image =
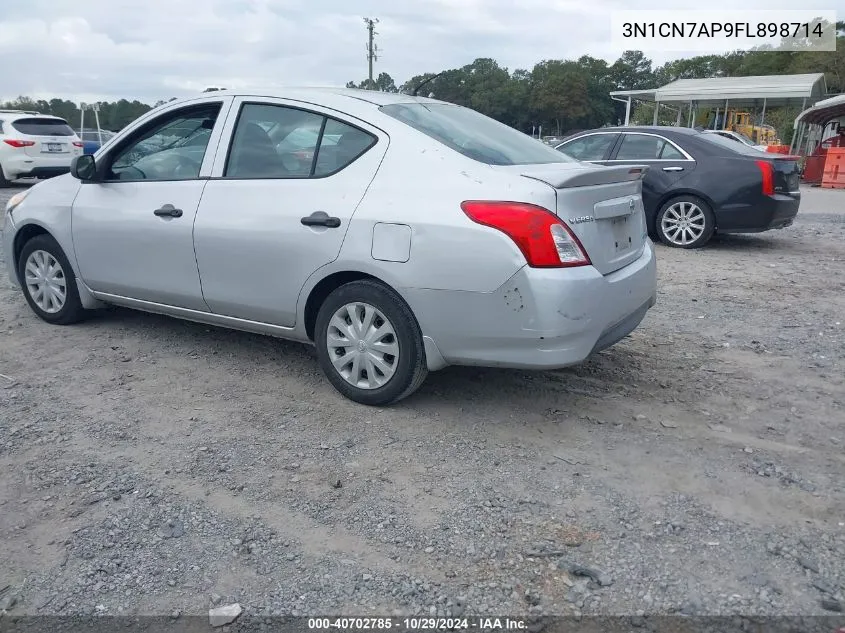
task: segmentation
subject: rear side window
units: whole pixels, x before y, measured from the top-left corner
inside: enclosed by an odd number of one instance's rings
[[[338,171],[354,161],[374,144],[375,140],[371,135],[359,129],[333,119],[328,119],[324,129],[315,167],[314,176],[325,176]]]
[[[664,139],[654,136],[650,136],[639,134],[625,134],[616,157],[619,160],[654,160],[659,159],[665,143]]]
[[[517,130],[468,108],[442,103],[406,103],[381,106],[381,111],[421,132],[469,158],[491,165],[516,165],[573,162],[571,158]]]
[[[23,118],[12,121],[11,126],[19,132],[26,135],[41,136],[74,136],[73,131],[66,121],[61,119],[41,118]]]

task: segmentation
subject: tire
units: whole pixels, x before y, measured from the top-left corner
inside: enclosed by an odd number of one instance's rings
[[[49,323],[59,325],[67,325],[78,322],[84,317],[85,311],[81,304],[73,270],[60,246],[51,235],[42,234],[32,238],[24,245],[18,263],[18,273],[24,295],[32,310],[43,320]],[[27,275],[39,275],[42,282],[39,287],[43,287],[43,271],[53,268],[52,281],[46,285],[53,300],[45,299],[43,294],[36,292],[40,284],[27,282]],[[58,307],[61,296],[62,282],[64,286],[64,299]],[[54,270],[57,264],[60,270]]]
[[[335,290],[325,299],[317,315],[314,338],[319,362],[328,379],[341,394],[358,403],[371,406],[382,406],[395,403],[411,395],[420,387],[428,373],[421,332],[412,311],[396,292],[378,281],[360,280],[343,285]],[[377,339],[360,340],[357,329],[352,328],[350,313],[363,323],[372,323],[368,330],[372,333],[372,327],[384,328],[384,333]],[[396,355],[373,348],[377,344],[387,350],[398,350]],[[349,359],[344,365],[334,364],[348,354]],[[366,374],[368,362],[373,375]],[[382,372],[373,359],[381,362]],[[343,331],[336,326],[342,323]]]
[[[11,181],[7,180],[4,174],[2,167],[2,165],[0,165],[0,189],[8,187],[11,185]]]
[[[655,231],[661,242],[672,247],[690,249],[699,248],[705,245],[711,239],[716,227],[714,214],[707,203],[698,197],[689,195],[683,195],[668,200],[660,209],[655,219]]]

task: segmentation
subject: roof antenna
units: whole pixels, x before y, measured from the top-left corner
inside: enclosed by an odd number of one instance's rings
[[[443,74],[448,71],[444,70],[423,81],[412,91],[411,96],[418,96],[418,91],[424,86]]]

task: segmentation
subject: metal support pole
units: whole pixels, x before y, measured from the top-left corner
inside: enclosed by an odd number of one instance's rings
[[[760,122],[761,127],[764,124],[766,111],[766,107],[767,101],[765,97],[763,100],[762,112]]]
[[[726,98],[725,105],[725,114],[722,129],[725,130],[729,128],[727,128],[728,122],[728,104],[729,102]]]
[[[689,109],[687,119],[687,127],[691,127],[692,117],[693,107],[693,103],[691,100],[689,104]]]
[[[793,138],[794,144],[794,152],[791,144],[790,153],[797,153],[803,155],[807,152],[802,153],[801,145],[804,140],[804,135],[807,128],[806,123],[802,121],[799,125],[799,132],[797,142]]]
[[[632,97],[628,96],[626,105],[625,120],[625,126],[628,126],[630,123],[630,118],[632,101]]]
[[[101,129],[98,114],[99,107],[98,104],[93,108],[94,112],[97,129],[98,139],[99,144],[102,145],[103,143]]]
[[[79,133],[81,136],[84,132],[84,122],[85,104],[81,102],[80,107],[81,114],[80,123],[80,129]]]
[[[713,129],[716,130],[717,128],[719,117],[720,107],[716,107],[715,115],[713,125]]]
[[[678,110],[675,126],[678,127],[680,126],[682,114],[682,107],[679,107]]]
[[[658,115],[660,103],[657,100],[655,103],[655,107],[653,117],[653,125],[657,126],[658,122]]]

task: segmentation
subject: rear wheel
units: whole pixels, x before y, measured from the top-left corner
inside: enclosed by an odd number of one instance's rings
[[[0,165],[0,188],[4,188],[10,186],[10,181],[6,179],[2,167],[2,165]]]
[[[53,324],[64,325],[75,323],[83,318],[85,312],[80,300],[73,271],[62,249],[52,236],[43,234],[30,239],[24,246],[18,264],[18,273],[25,298],[33,311],[43,320]]]
[[[375,406],[389,405],[405,398],[418,389],[427,375],[427,369],[421,333],[415,318],[409,307],[395,291],[377,281],[363,280],[345,284],[331,293],[320,308],[315,324],[315,341],[318,359],[328,379],[341,394],[358,403]]]
[[[660,240],[669,246],[688,249],[698,248],[706,244],[711,238],[715,230],[715,217],[709,206],[700,198],[693,196],[680,196],[667,201],[661,208],[656,217],[655,230]]]

